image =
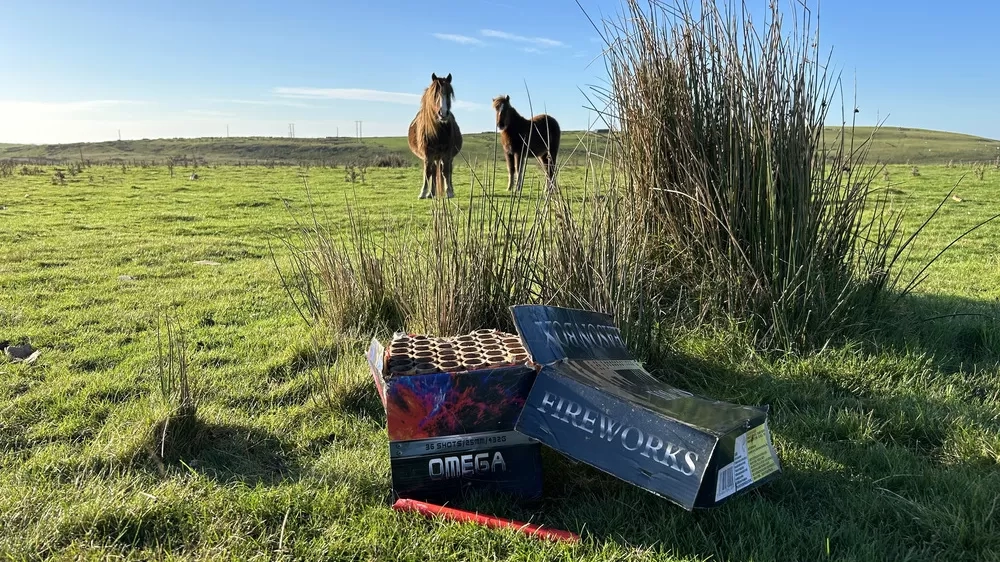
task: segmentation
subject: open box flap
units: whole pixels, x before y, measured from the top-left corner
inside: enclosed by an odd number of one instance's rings
[[[766,415],[766,409],[704,398],[669,385],[655,378],[634,358],[625,345],[619,329],[609,315],[591,311],[538,305],[519,305],[511,307],[516,328],[534,363],[550,368],[551,372],[634,405],[712,434],[721,435],[746,424],[747,420]],[[547,372],[543,369],[540,376]]]

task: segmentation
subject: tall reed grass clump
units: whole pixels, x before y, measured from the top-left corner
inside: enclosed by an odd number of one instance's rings
[[[754,25],[746,3],[702,1],[696,6],[626,0],[626,12],[618,22],[603,22],[609,84],[596,93],[603,100],[615,150],[614,166],[625,188],[633,192],[659,243],[673,250],[673,268],[702,317],[728,317],[745,321],[761,346],[788,349],[814,346],[856,328],[872,316],[890,283],[890,273],[901,242],[900,218],[872,186],[877,166],[865,166],[870,137],[856,144],[846,118],[837,139],[826,139],[824,125],[838,84],[821,59],[817,33],[811,31],[812,14],[803,3],[800,17],[787,26],[776,2],[771,2],[762,29]]]

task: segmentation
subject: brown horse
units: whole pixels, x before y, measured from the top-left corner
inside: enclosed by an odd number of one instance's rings
[[[433,197],[435,193],[440,194],[445,185],[449,199],[454,196],[452,179],[453,161],[462,148],[463,142],[462,134],[455,118],[451,111],[452,102],[455,94],[452,86],[452,77],[450,73],[445,77],[439,77],[432,72],[431,82],[422,95],[419,111],[409,126],[408,139],[410,150],[424,162],[424,179],[419,198]]]
[[[558,153],[561,134],[560,126],[554,117],[546,114],[540,114],[528,119],[520,115],[510,103],[510,95],[494,97],[492,105],[496,113],[496,121],[505,155],[508,172],[508,191],[513,190],[516,181],[517,191],[521,191],[525,166],[525,156],[534,156],[545,171],[547,187],[552,190],[555,186],[556,158]]]

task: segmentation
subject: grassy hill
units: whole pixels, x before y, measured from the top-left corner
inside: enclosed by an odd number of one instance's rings
[[[958,133],[899,127],[883,127],[875,133],[870,156],[888,164],[936,164],[980,162],[994,162],[1000,155],[1000,141],[991,139]],[[873,134],[875,127],[856,127],[854,141],[863,141]],[[828,142],[832,142],[832,136],[838,133],[837,129],[827,128]]]
[[[24,159],[54,162],[71,162],[83,159],[95,162],[136,161],[164,161],[170,158],[197,158],[201,161],[220,164],[277,162],[340,165],[361,161],[378,161],[415,164],[419,161],[408,150],[406,137],[378,137],[359,139],[341,137],[311,138],[242,137],[236,138],[152,139],[46,145],[0,144],[0,159]],[[874,139],[871,156],[889,164],[939,164],[969,162],[993,162],[1000,154],[1000,141],[956,133],[892,127],[879,130]],[[562,143],[562,161],[570,163],[584,163],[586,147],[597,153],[602,153],[606,135],[601,133],[578,131],[566,131]],[[466,133],[460,160],[472,162],[492,158],[497,149],[495,133]],[[872,135],[873,127],[858,127],[855,132],[855,142],[860,142]],[[828,129],[828,142],[833,142],[838,130]]]

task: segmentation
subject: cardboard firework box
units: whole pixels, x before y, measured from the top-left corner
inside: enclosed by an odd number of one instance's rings
[[[781,468],[767,425],[768,407],[743,406],[700,397],[661,382],[644,369],[626,349],[619,330],[608,315],[590,311],[544,306],[512,306],[514,321],[523,344],[540,369],[515,426],[516,430],[566,455],[669,500],[686,509],[713,507],[779,476]]]
[[[397,333],[386,347],[373,338],[366,357],[386,415],[393,494],[397,498],[431,501],[454,499],[467,488],[501,492],[525,500],[539,499],[542,493],[540,444],[514,428],[536,376],[536,370],[528,364],[528,355],[516,335],[489,330],[480,330],[460,337],[443,338]]]

